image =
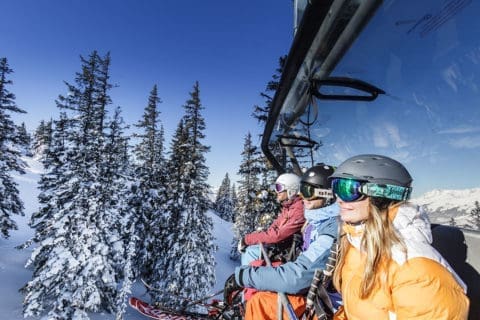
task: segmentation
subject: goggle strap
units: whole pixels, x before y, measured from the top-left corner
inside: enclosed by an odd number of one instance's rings
[[[331,199],[333,198],[333,194],[332,190],[328,189],[315,189],[314,195],[318,197],[326,198],[327,199]]]
[[[388,199],[404,201],[409,199],[412,189],[411,187],[404,187],[395,185],[383,184],[369,183],[365,183],[361,185],[359,191],[364,194],[368,196],[388,198]]]

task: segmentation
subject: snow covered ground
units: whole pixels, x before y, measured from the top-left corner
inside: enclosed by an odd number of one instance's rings
[[[25,217],[14,216],[14,220],[18,223],[18,230],[11,232],[8,240],[0,238],[0,319],[17,320],[23,319],[22,295],[18,290],[31,279],[31,271],[24,268],[26,262],[30,256],[32,249],[18,250],[14,248],[33,236],[33,230],[29,228],[27,224],[31,213],[37,210],[37,182],[42,169],[41,165],[33,159],[27,159],[29,166],[27,174],[14,177],[19,185],[20,195],[25,205]],[[232,238],[231,224],[221,219],[212,212],[208,212],[214,221],[214,234],[218,250],[215,255],[216,261],[216,284],[212,292],[222,289],[226,278],[231,274],[238,263],[229,259],[230,245]],[[134,320],[145,320],[146,318],[134,310],[128,307],[123,319]],[[132,289],[132,294],[138,297],[148,299],[143,286],[137,282]],[[105,313],[91,314],[91,320],[99,320],[114,319],[114,315]],[[40,318],[29,318],[30,319],[42,319]]]

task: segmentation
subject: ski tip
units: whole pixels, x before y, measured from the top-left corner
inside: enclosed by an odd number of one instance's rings
[[[135,297],[129,297],[128,301],[130,305],[131,306],[135,308],[138,308],[139,305],[143,305],[146,304],[146,303]]]

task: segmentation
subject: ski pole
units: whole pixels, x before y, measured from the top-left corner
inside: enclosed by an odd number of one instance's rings
[[[199,299],[192,301],[183,308],[186,308],[195,304],[197,304],[203,301],[214,297],[224,292],[224,289],[222,289],[218,291],[211,294],[205,296]]]

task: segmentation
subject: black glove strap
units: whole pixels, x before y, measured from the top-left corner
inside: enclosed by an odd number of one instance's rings
[[[239,286],[244,287],[243,280],[243,275],[244,269],[242,269],[244,268],[240,269],[238,279],[239,279],[238,284]]]

